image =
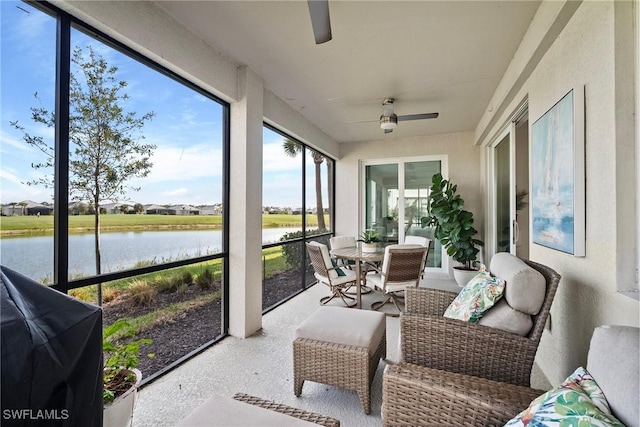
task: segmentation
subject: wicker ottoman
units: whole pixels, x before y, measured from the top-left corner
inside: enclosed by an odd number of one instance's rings
[[[386,357],[386,317],[384,313],[330,306],[323,306],[318,309],[296,329],[296,337],[293,344],[294,384],[294,394],[300,396],[304,382],[308,380],[357,391],[365,413],[369,415],[371,404],[371,385],[380,359]]]

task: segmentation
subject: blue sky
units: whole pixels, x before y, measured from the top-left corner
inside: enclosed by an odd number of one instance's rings
[[[86,51],[89,44],[112,65],[118,67],[117,79],[126,81],[128,85],[125,91],[131,98],[122,105],[126,111],[135,111],[139,116],[153,110],[155,117],[143,128],[146,143],[152,143],[158,146],[152,158],[153,167],[147,178],[129,181],[132,186],[141,187],[141,191],[129,193],[127,198],[133,202],[165,204],[209,204],[221,202],[222,178],[222,108],[218,103],[129,58],[125,55],[73,29],[71,40],[72,47],[81,46]],[[53,109],[55,70],[55,23],[54,19],[22,2],[0,1],[1,51],[0,174],[0,204],[26,200],[51,201],[52,190],[41,186],[31,186],[24,184],[42,175],[30,166],[44,157],[22,140],[22,134],[8,124],[16,119],[30,134],[41,135],[53,144],[53,129],[33,123],[30,116],[30,108],[38,105],[33,93],[38,93],[44,107]],[[263,151],[264,182],[263,205],[301,207],[301,159],[284,156],[282,149],[283,136],[265,128]],[[307,167],[308,190],[312,190],[313,168]],[[315,204],[315,200],[310,193],[307,203]],[[326,171],[323,164],[323,180],[326,185]]]

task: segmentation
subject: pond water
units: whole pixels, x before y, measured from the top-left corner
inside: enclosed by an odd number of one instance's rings
[[[222,232],[218,230],[173,230],[169,231],[137,231],[101,233],[102,272],[108,272],[130,268],[139,262],[155,261],[159,263],[220,252],[222,245]],[[53,235],[46,236],[8,237],[0,238],[0,264],[10,268],[36,280],[46,279],[50,281],[53,275]],[[69,271],[71,276],[95,274],[94,233],[69,235]],[[280,237],[287,233],[300,230],[298,228],[264,228],[262,232],[262,244],[278,242]]]

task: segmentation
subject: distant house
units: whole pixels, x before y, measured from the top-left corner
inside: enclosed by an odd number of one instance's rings
[[[219,204],[209,205],[203,205],[199,207],[200,209],[200,214],[203,215],[221,215],[222,213],[222,204],[217,203]]]
[[[26,200],[21,202],[13,204],[8,204],[2,207],[2,215],[7,216],[37,215],[50,215],[53,211],[54,207],[50,205],[46,205],[29,200]]]
[[[134,206],[136,202],[116,202],[118,203],[113,203],[101,205],[101,208],[105,210],[106,213],[111,214],[134,214],[135,210]]]
[[[159,205],[154,204],[144,205],[145,211],[145,213],[149,215],[176,215],[176,211],[174,207],[167,207]]]
[[[200,209],[196,207],[189,205],[178,205],[172,207],[175,209],[176,215],[199,215],[200,213]]]

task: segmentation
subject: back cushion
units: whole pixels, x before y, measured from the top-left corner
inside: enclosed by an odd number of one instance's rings
[[[522,260],[508,253],[497,253],[492,258],[490,265],[490,273],[506,281],[506,286],[504,294],[505,299],[513,309],[527,314],[536,315],[540,310],[546,294],[546,282],[544,277],[541,273],[525,264]]]
[[[639,403],[638,398],[640,394],[639,350],[640,346],[640,328],[625,326],[602,326],[595,329],[591,340],[587,362],[587,369],[602,390],[613,414],[617,418],[628,427],[638,427],[640,423]]]

